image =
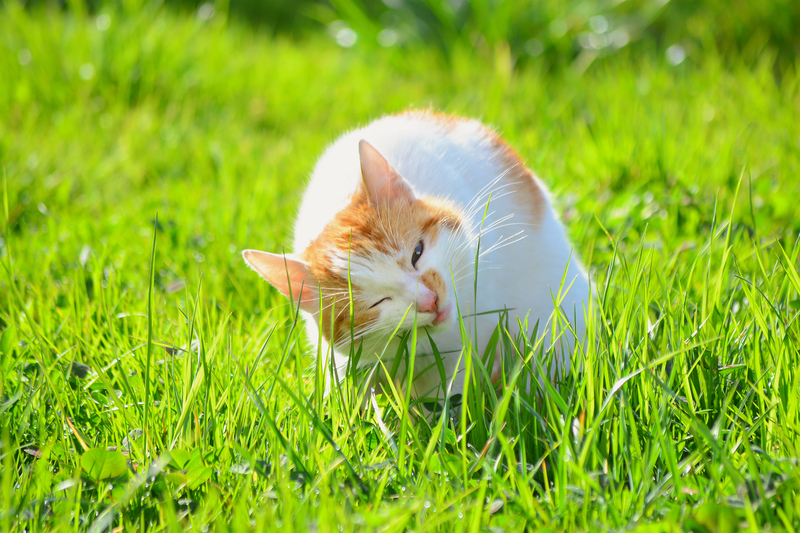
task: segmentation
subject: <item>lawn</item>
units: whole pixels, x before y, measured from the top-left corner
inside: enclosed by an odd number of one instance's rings
[[[500,39],[447,48],[419,43],[383,48],[361,42],[345,48],[324,32],[276,33],[205,7],[196,12],[153,3],[142,9],[109,4],[88,12],[76,0],[65,11],[47,3],[23,7],[13,1],[0,4],[0,162],[3,208],[0,246],[0,530],[5,531],[272,531],[547,531],[796,531],[800,526],[800,242],[800,75],[797,61],[763,39],[738,54],[706,42],[704,48],[672,47],[670,42],[639,42],[610,54],[565,55],[548,44],[524,58]],[[340,392],[324,398],[302,330],[280,295],[245,267],[239,252],[249,247],[275,251],[288,244],[303,185],[320,153],[338,134],[387,113],[428,107],[482,119],[496,127],[549,186],[573,243],[591,273],[598,308],[589,341],[577,356],[585,371],[527,393],[509,384],[499,395],[477,386],[460,414],[428,422],[408,414],[418,407],[390,394],[377,396],[365,411],[354,396],[359,380],[349,376]],[[536,347],[522,346],[528,372]]]

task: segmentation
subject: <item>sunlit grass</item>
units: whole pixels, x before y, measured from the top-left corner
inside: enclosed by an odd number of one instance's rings
[[[505,62],[457,51],[446,69],[435,52],[341,50],[322,38],[301,43],[270,39],[243,27],[172,14],[160,8],[127,15],[103,9],[110,22],[53,11],[25,11],[8,2],[0,15],[0,155],[3,197],[0,291],[1,530],[128,528],[266,530],[480,531],[482,525],[503,529],[627,529],[646,523],[697,531],[733,528],[791,530],[800,526],[797,461],[800,429],[798,359],[800,191],[800,84],[795,69],[775,73],[768,50],[754,66],[727,66],[710,52],[673,66],[663,58],[620,54],[594,63],[582,76],[537,68],[509,71]],[[278,250],[288,242],[302,185],[319,154],[338,134],[385,113],[429,105],[494,123],[551,188],[577,251],[591,270],[598,305],[592,335],[577,357],[585,372],[565,377],[556,389],[535,379],[530,394],[511,385],[539,372],[533,361],[518,374],[510,361],[499,396],[478,376],[457,418],[428,420],[409,414],[420,409],[399,389],[359,402],[358,380],[347,379],[335,393],[323,398],[324,382],[307,373],[313,362],[291,306],[242,264],[243,248]],[[494,345],[527,359],[537,348],[499,332]]]

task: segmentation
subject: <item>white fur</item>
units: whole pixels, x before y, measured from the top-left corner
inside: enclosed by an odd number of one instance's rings
[[[454,310],[456,293],[470,340],[478,339],[477,354],[481,355],[498,322],[497,315],[469,316],[476,312],[508,308],[512,335],[517,333],[517,316],[532,327],[538,320],[540,337],[553,319],[553,296],[558,294],[563,278],[570,291],[561,298],[561,308],[570,319],[580,340],[584,334],[585,303],[589,301],[589,282],[552,207],[545,186],[537,180],[545,199],[538,217],[533,216],[529,196],[501,177],[504,163],[484,129],[477,121],[459,121],[449,125],[429,120],[420,114],[385,117],[339,138],[320,158],[303,199],[295,228],[294,251],[300,254],[340,209],[344,208],[361,180],[358,144],[362,138],[374,146],[410,185],[417,198],[444,198],[468,214],[466,232],[455,235],[445,234],[435,246],[427,247],[420,259],[420,271],[434,266],[447,278],[448,298]],[[352,282],[362,288],[361,296],[378,300],[389,295],[393,299],[381,305],[381,316],[375,332],[364,337],[362,363],[374,363],[390,333],[414,300],[415,278],[399,268],[394,257],[349,257]],[[462,339],[454,313],[447,322],[429,330],[444,359],[448,380],[463,370]],[[415,384],[418,394],[434,393],[441,382],[435,369],[420,376]],[[346,347],[338,347],[334,359],[340,377],[348,364]],[[481,252],[476,296],[473,289],[475,249],[479,232]],[[431,351],[424,332],[419,331],[418,357]],[[307,314],[309,335],[315,344],[319,335],[313,316]],[[432,358],[417,360],[416,370],[431,365]],[[570,353],[563,353],[562,370],[569,371]],[[338,257],[339,268],[347,269],[348,257]],[[399,250],[397,256],[409,257],[412,250]],[[419,324],[431,321],[427,316],[419,315]],[[575,344],[571,335],[566,335],[569,347]],[[454,289],[450,273],[459,278]],[[461,390],[460,380],[456,380],[453,389]],[[385,353],[394,355],[394,344]],[[406,323],[413,322],[413,308]],[[329,347],[322,345],[323,355]],[[489,208],[482,222],[487,203]]]

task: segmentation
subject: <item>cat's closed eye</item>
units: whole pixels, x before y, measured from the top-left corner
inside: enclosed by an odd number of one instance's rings
[[[377,306],[385,301],[390,300],[392,299],[389,297],[385,297],[371,306],[370,307],[369,309],[371,309]]]
[[[423,252],[424,247],[422,241],[419,241],[414,250],[412,254],[411,261],[412,266],[416,268],[416,264]]]

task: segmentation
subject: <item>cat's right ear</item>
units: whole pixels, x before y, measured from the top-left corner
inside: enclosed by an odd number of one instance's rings
[[[244,261],[254,270],[288,298],[292,299],[296,306],[299,300],[300,308],[308,312],[319,311],[319,291],[317,281],[311,273],[306,262],[292,255],[280,255],[254,250],[244,250],[243,255]]]
[[[396,171],[378,151],[365,140],[360,140],[359,145],[360,164],[364,186],[372,202],[377,205],[393,203],[400,199],[413,202],[415,197],[407,181],[401,176]]]

